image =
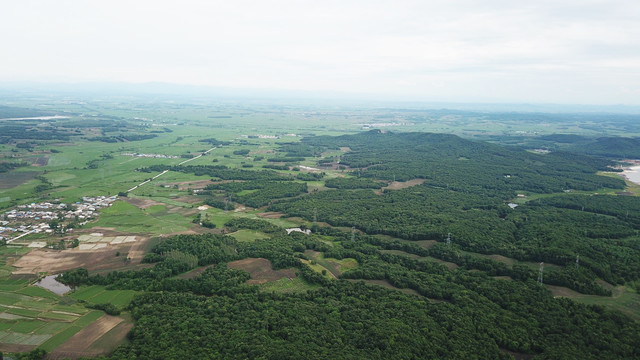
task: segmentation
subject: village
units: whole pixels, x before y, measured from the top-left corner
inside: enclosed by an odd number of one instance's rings
[[[178,158],[178,156],[159,154],[154,154],[134,153],[122,153],[121,156],[141,157],[148,158],[154,158],[169,159],[173,159]]]
[[[0,240],[11,242],[31,233],[52,233],[59,222],[66,220],[74,222],[78,225],[82,225],[89,220],[98,216],[99,209],[111,206],[113,202],[117,200],[117,196],[98,196],[96,197],[83,197],[82,201],[74,203],[45,202],[39,203],[33,203],[25,205],[19,205],[15,208],[7,211],[3,214],[0,223]]]

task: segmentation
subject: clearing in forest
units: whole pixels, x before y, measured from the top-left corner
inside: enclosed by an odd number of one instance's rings
[[[413,179],[403,182],[395,181],[391,182],[388,186],[382,188],[382,190],[398,190],[415,186],[423,184],[426,180],[424,179]]]
[[[290,269],[274,270],[272,264],[268,259],[260,258],[250,258],[227,263],[228,268],[237,269],[247,271],[250,275],[251,279],[247,281],[247,284],[262,284],[268,282],[276,281],[283,278],[293,279],[297,277],[295,269]]]

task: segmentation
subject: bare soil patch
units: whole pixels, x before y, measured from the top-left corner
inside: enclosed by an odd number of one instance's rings
[[[60,358],[57,356],[62,356],[62,358],[68,358],[72,359],[89,356],[96,356],[100,353],[87,353],[86,351],[88,347],[124,320],[123,318],[108,315],[104,315],[74,335],[61,345],[54,350],[51,354],[53,358]]]
[[[146,209],[153,206],[158,205],[166,206],[165,205],[165,204],[149,199],[124,197],[123,199],[130,204],[135,206],[141,209]]]
[[[382,190],[397,190],[411,187],[423,184],[426,180],[424,179],[414,179],[403,182],[400,182],[396,181],[392,182],[387,186],[382,188],[384,189]]]
[[[32,164],[33,166],[42,167],[47,165],[49,160],[49,157],[47,156],[43,156],[36,158],[34,162]]]
[[[28,352],[32,350],[37,346],[35,345],[28,345],[14,344],[0,343],[0,351],[7,353],[11,353]]]
[[[263,218],[275,219],[280,218],[284,216],[284,214],[279,212],[264,212],[262,213],[258,213],[257,216]]]
[[[109,331],[87,348],[87,352],[94,353],[102,354],[106,354],[110,353],[120,344],[124,341],[127,335],[134,325],[133,323],[123,321],[117,325]]]
[[[289,279],[296,278],[295,269],[274,270],[270,261],[263,258],[250,258],[231,262],[226,265],[230,268],[243,270],[248,272],[251,278],[246,284],[260,284],[278,280],[285,277]]]
[[[45,249],[35,249],[22,257],[12,265],[17,268],[13,273],[14,275],[27,274],[37,274],[41,272],[46,272],[50,274],[58,273],[80,267],[85,268],[90,271],[112,270],[129,267],[140,263],[144,255],[145,243],[149,240],[145,238],[142,238],[134,243],[127,243],[119,245],[110,245],[104,248],[92,250],[86,250],[70,249],[61,251]],[[120,255],[116,256],[119,251]]]

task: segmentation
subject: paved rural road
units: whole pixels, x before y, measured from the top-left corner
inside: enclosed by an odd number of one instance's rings
[[[135,186],[128,190],[126,192],[130,192],[147,183],[167,173],[170,170],[166,170],[149,179]],[[188,162],[199,158],[213,150],[217,147],[213,147],[197,156],[186,160],[178,164],[178,166],[180,166]]]

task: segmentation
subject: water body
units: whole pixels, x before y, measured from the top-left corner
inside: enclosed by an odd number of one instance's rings
[[[640,166],[633,166],[631,167],[625,168],[625,169],[622,173],[628,180],[634,183],[639,184],[640,184]]]
[[[55,294],[62,295],[72,290],[72,288],[64,284],[57,281],[56,279],[58,275],[51,275],[43,278],[39,281],[34,284],[36,286],[41,287],[55,293]]]
[[[67,116],[64,116],[56,115],[54,116],[45,116],[33,117],[13,118],[4,118],[0,119],[1,120],[46,120],[63,119],[67,119],[71,117]]]

